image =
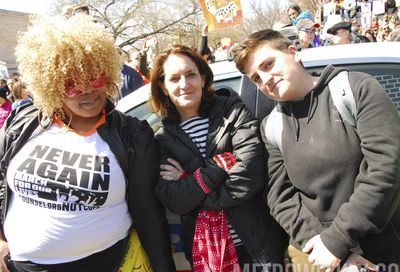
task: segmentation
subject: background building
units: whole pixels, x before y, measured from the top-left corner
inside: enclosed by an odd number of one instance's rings
[[[18,33],[26,30],[29,22],[29,18],[33,14],[20,12],[0,9],[0,19],[2,27],[0,33],[0,61],[7,63],[8,73],[11,74],[17,71],[17,65],[14,53],[17,43]]]

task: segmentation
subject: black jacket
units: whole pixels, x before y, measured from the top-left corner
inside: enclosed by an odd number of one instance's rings
[[[153,136],[153,132],[147,123],[138,120],[125,115],[116,110],[106,116],[106,123],[98,127],[97,131],[107,144],[115,155],[126,177],[127,183],[127,194],[128,208],[132,216],[133,223],[137,231],[143,246],[148,254],[154,271],[175,271],[175,266],[172,257],[168,226],[163,207],[155,196],[153,191],[159,174],[159,147]],[[0,195],[1,226],[3,225],[7,210],[7,205],[9,201],[10,190],[7,185],[6,174],[8,163],[17,152],[40,127],[38,123],[38,110],[32,105],[21,110],[14,111],[0,133],[0,156],[1,160]],[[42,118],[42,125],[49,121]]]
[[[289,234],[294,245],[300,248],[315,235],[320,234],[323,243],[336,257],[343,259],[352,251],[358,252],[371,261],[377,263],[400,263],[400,164],[400,118],[393,104],[383,88],[373,76],[357,72],[349,72],[349,81],[356,103],[356,130],[343,120],[331,99],[328,82],[344,69],[328,66],[323,71],[317,84],[303,100],[278,104],[277,109],[282,116],[282,151],[272,145],[264,138],[269,156],[268,162],[270,179],[266,195],[273,215]],[[264,125],[266,118],[261,127],[264,136]]]
[[[176,181],[166,181],[161,178],[156,188],[156,193],[160,200],[173,212],[181,215],[183,230],[183,239],[186,258],[191,261],[194,232],[197,215],[200,208],[212,210],[226,210],[229,221],[243,242],[246,249],[255,262],[263,264],[274,262],[278,263],[282,262],[287,243],[287,238],[284,232],[270,215],[268,208],[262,198],[262,193],[266,181],[265,154],[259,132],[259,124],[236,93],[229,93],[229,96],[217,96],[207,115],[209,119],[209,130],[206,147],[206,159],[204,160],[196,146],[179,126],[180,125],[168,120],[163,120],[164,127],[155,134],[162,148],[162,163],[166,164],[167,157],[177,160],[186,171],[191,174],[197,169],[201,168],[204,182],[213,191],[208,195],[204,193],[192,175]],[[228,151],[232,152],[238,162],[227,173],[212,161],[213,156]]]

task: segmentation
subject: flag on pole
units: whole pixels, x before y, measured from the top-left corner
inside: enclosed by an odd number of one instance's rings
[[[200,0],[200,2],[205,19],[208,26],[208,30],[211,31],[217,29],[221,29],[230,27],[242,24],[243,20],[243,16],[242,11],[240,0]]]

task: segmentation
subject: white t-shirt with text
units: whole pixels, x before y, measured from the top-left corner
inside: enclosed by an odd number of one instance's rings
[[[126,184],[124,175],[114,155],[107,144],[96,132],[88,136],[82,136],[53,124],[50,128],[41,133],[23,146],[10,163],[7,173],[7,180],[12,192],[10,203],[4,227],[12,259],[18,261],[30,261],[43,264],[65,263],[83,258],[106,249],[127,236],[132,220],[128,211],[125,195]]]

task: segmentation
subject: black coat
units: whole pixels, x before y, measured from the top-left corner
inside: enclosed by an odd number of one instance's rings
[[[172,258],[170,240],[164,208],[154,195],[154,190],[159,172],[159,148],[157,143],[154,139],[153,132],[149,125],[145,122],[141,122],[136,118],[132,118],[115,110],[106,116],[106,123],[96,129],[99,134],[109,146],[116,157],[125,175],[127,182],[127,196],[128,208],[132,216],[133,223],[136,229],[142,244],[148,255],[154,271],[175,271],[175,266]],[[14,111],[0,133],[0,156],[1,160],[0,177],[0,202],[1,222],[0,227],[2,227],[6,215],[10,192],[5,177],[8,163],[12,158],[28,140],[38,127],[38,111],[33,105],[22,110],[18,109],[18,114]],[[42,120],[42,124],[47,120]]]
[[[161,178],[156,188],[156,193],[160,200],[173,212],[181,215],[183,230],[183,239],[186,258],[191,262],[192,245],[196,220],[199,209],[218,210],[226,210],[229,221],[239,236],[254,262],[264,264],[273,262],[281,264],[287,244],[287,238],[285,233],[270,215],[269,210],[262,198],[262,194],[266,181],[266,166],[264,149],[259,132],[259,124],[236,93],[230,93],[229,96],[217,96],[212,105],[207,115],[209,119],[209,130],[206,147],[206,159],[204,160],[196,146],[179,126],[180,125],[169,120],[163,120],[164,127],[155,134],[162,148],[162,163],[167,165],[166,158],[170,157],[178,161],[186,172],[191,174],[200,167],[205,184],[213,191],[209,194],[205,194],[192,175],[176,181],[166,181]],[[227,151],[232,152],[237,160],[236,164],[227,173],[212,161],[213,156]]]

